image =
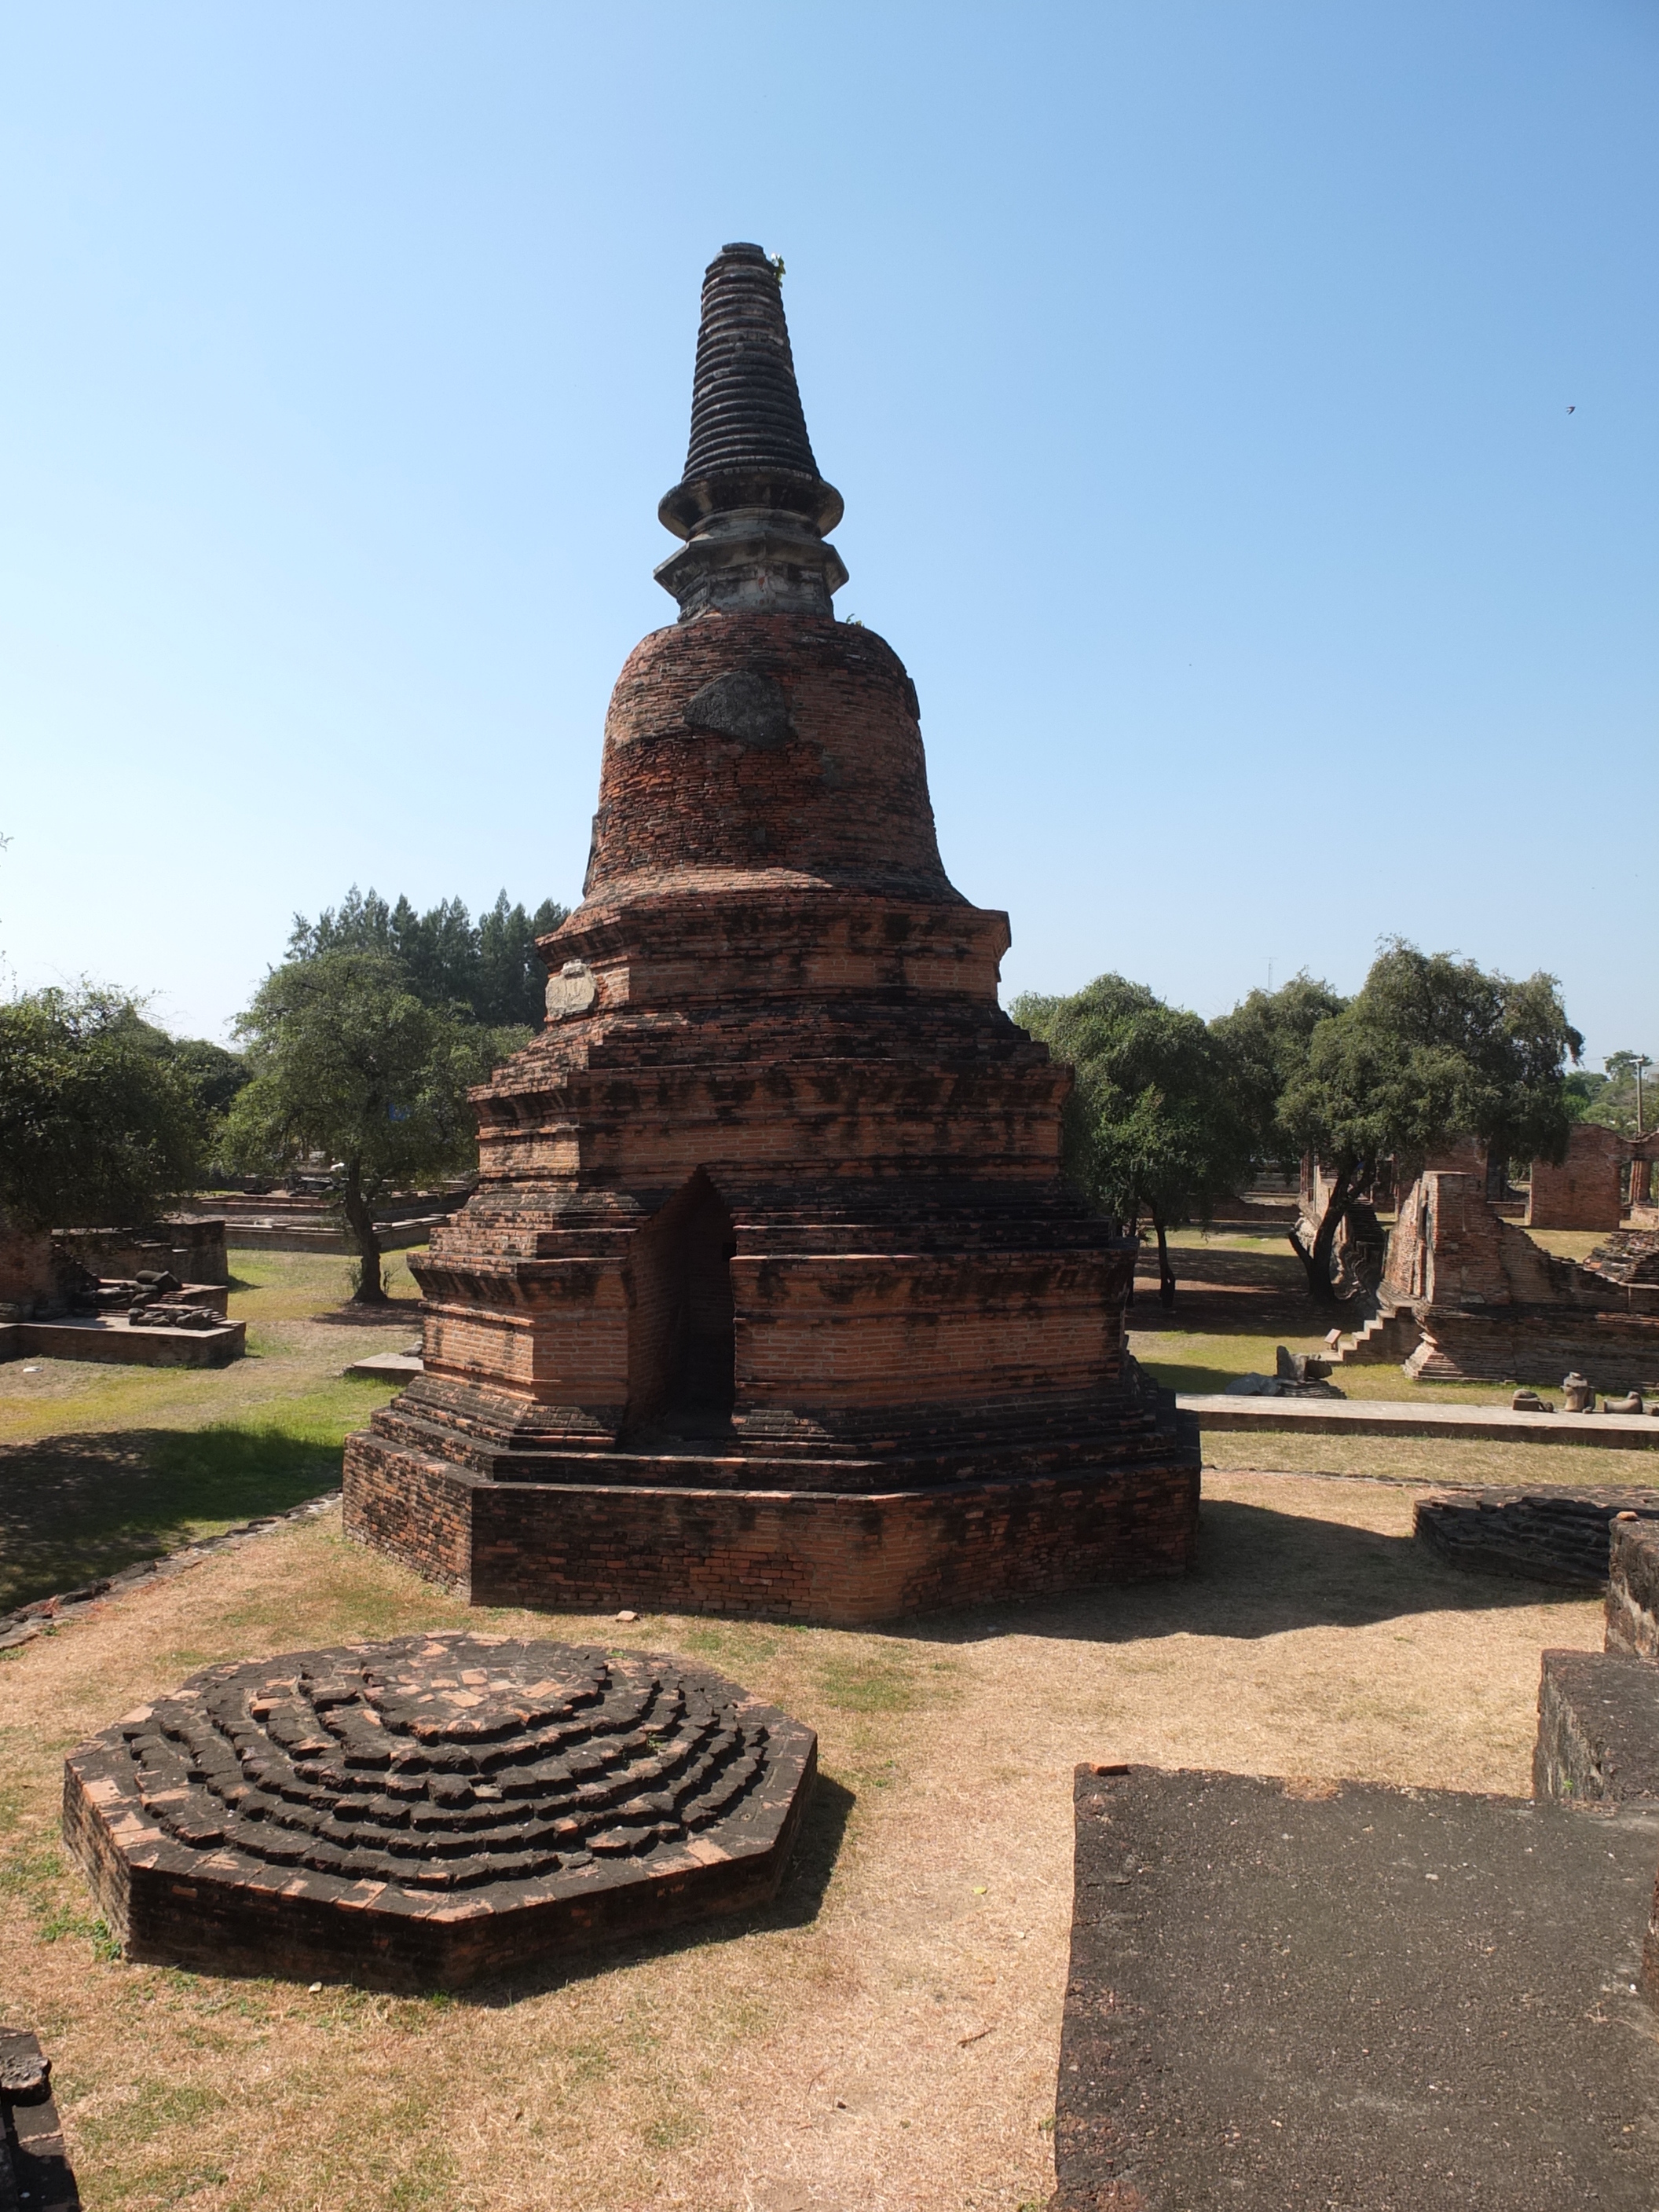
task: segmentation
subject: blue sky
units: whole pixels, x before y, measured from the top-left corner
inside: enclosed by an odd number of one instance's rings
[[[1561,979],[1591,1055],[1659,1040],[1654,885],[1659,14],[1646,0],[842,7],[714,11],[623,4],[9,4],[0,7],[0,242],[9,312],[0,370],[0,945],[10,988],[88,975],[147,993],[171,1026],[216,1035],[283,946],[289,921],[361,884],[430,901],[578,896],[608,690],[629,647],[673,612],[649,572],[670,546],[653,510],[683,461],[701,270],[728,238],[782,252],[798,367],[819,463],[847,497],[840,608],[886,635],[916,678],[945,863],[966,895],[1012,914],[1006,987],[1066,989],[1114,968],[1207,1015],[1303,966],[1352,989],[1383,934]]]

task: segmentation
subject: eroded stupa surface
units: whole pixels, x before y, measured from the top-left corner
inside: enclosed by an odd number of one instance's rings
[[[550,975],[545,1026],[478,1094],[480,1177],[472,1198],[410,1261],[424,1295],[422,1374],[346,1446],[346,1529],[482,1604],[732,1613],[852,1624],[1184,1570],[1196,1540],[1198,1433],[1130,1356],[1123,1322],[1136,1247],[1091,1213],[1060,1177],[1061,1115],[1073,1079],[998,1004],[1007,916],[971,905],[947,878],[935,834],[915,686],[890,645],[831,606],[847,571],[829,539],[843,501],[818,471],[798,392],[776,265],[753,243],[720,252],[704,283],[685,473],[659,508],[678,546],[656,572],[679,612],[629,655],[610,704],[583,904],[538,947]]]
[[[454,1632],[303,1652],[206,1671],[78,1749],[66,1763],[64,1831],[129,1956],[213,1970],[332,1978],[395,1988],[447,1987],[584,1943],[761,1902],[776,1889],[814,1771],[814,1735],[724,1679],[666,1658]]]

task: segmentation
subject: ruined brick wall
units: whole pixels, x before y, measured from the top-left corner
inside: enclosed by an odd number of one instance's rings
[[[0,1320],[19,1320],[62,1310],[64,1301],[59,1265],[55,1258],[50,1233],[12,1227],[0,1218]]]
[[[1568,1295],[1567,1270],[1558,1269],[1518,1227],[1503,1218],[1486,1199],[1485,1172],[1425,1170],[1403,1195],[1391,1237],[1382,1290],[1386,1302],[1419,1309],[1553,1303]]]
[[[1601,1231],[1619,1228],[1622,1214],[1622,1165],[1629,1147],[1616,1131],[1583,1121],[1571,1128],[1565,1160],[1559,1166],[1540,1159],[1532,1163],[1530,1194],[1526,1218],[1528,1227]]]
[[[184,1283],[224,1284],[229,1280],[224,1218],[202,1217],[165,1220],[128,1229],[83,1229],[53,1231],[53,1242],[94,1275],[131,1278],[145,1270],[170,1271]]]

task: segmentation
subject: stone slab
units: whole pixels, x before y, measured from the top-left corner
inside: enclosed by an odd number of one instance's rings
[[[1602,2212],[1650,2212],[1658,2199],[1659,2039],[1640,1990],[1640,1958],[1659,1846],[1659,1812],[1624,1808],[1610,1817],[1521,1799],[1139,1767],[1077,1773],[1075,1911],[1058,2082],[1055,2212],[1552,2212],[1593,2203]]]
[[[403,1382],[423,1372],[423,1362],[418,1355],[386,1352],[366,1356],[346,1367],[343,1372],[348,1378],[374,1379]]]
[[[1219,1393],[1179,1395],[1177,1407],[1197,1416],[1202,1430],[1272,1431],[1306,1434],[1399,1436],[1476,1441],[1577,1444],[1622,1449],[1659,1449],[1659,1419],[1653,1416],[1516,1413],[1506,1407],[1463,1405],[1420,1406],[1389,1402],[1241,1398]]]
[[[1648,1802],[1659,1808],[1659,1667],[1625,1654],[1547,1648],[1541,1659],[1538,1729],[1533,1769],[1534,1796],[1584,1803]]]

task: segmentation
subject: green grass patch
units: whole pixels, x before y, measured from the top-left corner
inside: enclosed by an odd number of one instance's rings
[[[383,1385],[334,1385],[299,1397],[276,1419],[181,1431],[155,1430],[44,1438],[0,1451],[0,1611],[112,1574],[121,1568],[256,1516],[278,1513],[339,1484],[343,1440],[387,1395]]]

